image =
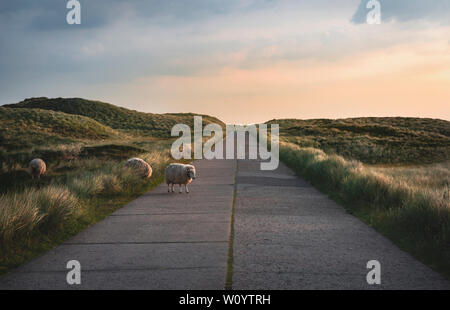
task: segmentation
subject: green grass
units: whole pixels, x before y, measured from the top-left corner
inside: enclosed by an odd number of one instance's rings
[[[416,164],[431,163],[448,160],[450,156],[450,122],[442,120],[419,118],[402,118],[398,117],[392,118],[387,117],[383,118],[358,118],[331,120],[324,119],[310,120],[296,120],[292,119],[282,120],[273,120],[268,123],[280,123],[280,134],[285,140],[304,147],[312,147],[321,149],[330,154],[338,154],[347,159],[356,159],[364,163],[377,164]]]
[[[16,104],[4,105],[5,108],[12,108],[41,109],[62,112],[73,115],[81,115],[87,117],[113,129],[120,130],[135,134],[147,135],[166,138],[170,137],[171,129],[174,125],[180,123],[189,125],[193,129],[193,120],[194,114],[190,113],[181,114],[157,114],[140,112],[116,106],[111,104],[98,101],[94,101],[78,98],[55,98],[51,99],[43,97],[41,98],[30,98]],[[203,120],[204,124],[215,123],[224,126],[223,122],[211,116],[203,115]]]
[[[347,160],[340,156],[327,154],[321,150],[312,148],[303,148],[291,143],[282,143],[280,149],[280,159],[290,167],[299,175],[303,176],[312,184],[338,202],[345,206],[349,212],[357,216],[389,238],[401,248],[411,253],[420,260],[441,272],[450,278],[450,199],[443,193],[435,194],[429,187],[419,186],[416,181],[426,179],[430,182],[435,183],[443,182],[442,177],[448,178],[447,172],[441,175],[425,172],[430,175],[424,179],[422,173],[402,173],[412,179],[406,182],[401,178],[389,176],[393,172],[387,173],[380,173],[356,160]]]
[[[40,189],[32,188],[27,189],[19,193],[15,192],[0,196],[0,236],[1,244],[4,245],[26,236],[38,230],[44,230],[50,227],[57,227],[59,226],[78,211],[79,202],[75,195],[66,187],[52,185]]]
[[[37,109],[15,109],[0,107],[0,150],[7,151],[31,148],[37,146],[51,146],[74,143],[87,140],[100,140],[117,138],[120,136],[118,132],[92,119],[78,115],[72,115],[60,112]]]
[[[397,166],[382,166],[378,165],[366,167],[374,173],[383,175],[389,178],[394,182],[401,183],[409,187],[415,191],[427,191],[427,195],[434,197],[434,199],[443,199],[447,200],[450,199],[450,161],[440,163],[421,165]]]
[[[144,153],[145,149],[137,147],[132,145],[114,144],[104,144],[100,145],[88,146],[82,147],[78,156],[88,158],[92,157],[99,158],[105,158],[124,159],[132,157],[138,154]]]

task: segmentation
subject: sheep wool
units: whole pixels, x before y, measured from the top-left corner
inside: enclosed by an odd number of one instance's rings
[[[45,174],[46,170],[46,165],[44,161],[41,159],[37,158],[30,161],[29,166],[30,173],[33,179],[36,178],[38,178],[39,179],[41,175]]]
[[[126,161],[125,166],[126,167],[134,169],[140,173],[145,178],[150,178],[152,174],[152,169],[150,165],[142,159],[138,158],[131,158]]]
[[[174,185],[176,184],[180,185],[180,194],[182,191],[182,185],[185,185],[185,189],[186,193],[189,193],[189,190],[187,186],[189,184],[196,178],[196,170],[194,166],[190,165],[175,163],[176,164],[171,164],[166,167],[165,172],[165,176],[166,182],[168,186],[168,192],[174,192]]]

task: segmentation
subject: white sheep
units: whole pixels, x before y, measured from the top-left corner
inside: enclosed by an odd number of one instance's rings
[[[142,159],[138,158],[131,158],[126,161],[125,166],[126,167],[138,170],[142,175],[145,178],[150,178],[152,174],[152,169],[150,165]]]
[[[171,164],[166,167],[165,172],[165,176],[166,182],[168,186],[168,192],[174,192],[174,184],[179,184],[180,188],[178,193],[182,193],[182,184],[184,184],[186,193],[190,193],[189,192],[187,185],[191,183],[196,177],[196,171],[194,165],[189,165],[174,163],[176,164]]]
[[[46,170],[46,165],[44,161],[41,159],[37,158],[30,161],[29,166],[30,173],[32,177],[33,180],[35,177],[39,179],[41,175],[45,174]]]

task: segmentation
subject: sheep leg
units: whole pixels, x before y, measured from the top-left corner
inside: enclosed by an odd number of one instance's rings
[[[185,189],[186,193],[189,193],[189,190],[187,184],[185,184]]]
[[[171,188],[173,193],[174,191],[174,184],[172,182],[172,187]]]
[[[182,184],[179,184],[179,192],[181,195],[182,191]]]
[[[166,184],[168,185],[168,191],[170,194],[170,183]]]

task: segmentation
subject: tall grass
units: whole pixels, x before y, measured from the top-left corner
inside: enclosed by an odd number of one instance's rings
[[[369,166],[368,168],[372,171],[389,177],[396,182],[404,183],[415,190],[427,191],[429,195],[434,196],[435,199],[443,199],[448,201],[450,192],[450,161],[428,165],[396,166]]]
[[[290,142],[303,146],[318,148],[325,151],[329,154],[334,153],[349,159],[355,159],[368,164],[414,164],[433,163],[448,160],[450,156],[450,122],[436,119],[390,117],[370,118],[330,119],[300,120],[293,119],[275,120],[268,122],[279,124],[281,137]]]
[[[45,230],[58,228],[71,216],[76,214],[79,204],[77,197],[66,187],[53,185],[38,189],[26,189],[25,191],[18,193],[7,194],[0,196],[0,241],[3,248],[11,242],[28,235],[38,230]]]
[[[387,174],[382,173],[364,165],[357,161],[349,161],[337,155],[329,155],[320,150],[312,148],[302,148],[294,144],[283,142],[280,147],[280,158],[298,174],[304,177],[321,190],[328,194],[334,199],[342,203],[347,209],[390,238],[401,247],[409,251],[420,259],[442,271],[445,275],[450,276],[450,201],[446,197],[432,194],[428,188],[414,186],[410,183]]]

